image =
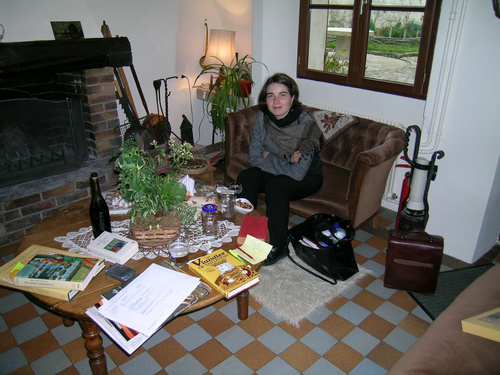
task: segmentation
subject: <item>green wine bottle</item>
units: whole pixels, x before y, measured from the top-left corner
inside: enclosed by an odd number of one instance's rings
[[[98,174],[96,172],[92,172],[90,177],[91,197],[90,209],[89,210],[93,233],[96,239],[103,231],[111,232],[111,223],[110,218],[109,209],[106,202],[103,197],[100,190]]]

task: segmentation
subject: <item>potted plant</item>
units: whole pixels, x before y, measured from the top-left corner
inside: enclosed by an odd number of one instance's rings
[[[224,117],[226,113],[235,111],[239,109],[248,107],[250,103],[251,88],[254,83],[251,70],[254,63],[260,63],[250,56],[246,55],[240,59],[234,58],[228,66],[219,59],[219,63],[212,64],[205,66],[195,80],[195,84],[202,75],[209,74],[216,74],[217,78],[213,84],[209,88],[207,104],[207,108],[213,127],[214,134],[220,134],[224,137]]]
[[[190,150],[192,146],[187,143],[181,144],[169,143],[171,153],[167,154],[165,148],[158,148],[156,142],[152,143],[153,149],[147,148],[141,136],[137,135],[136,138],[124,141],[119,151],[115,163],[115,170],[119,172],[117,189],[125,200],[133,203],[130,211],[132,236],[140,243],[147,246],[157,246],[167,244],[177,233],[183,221],[186,226],[194,216],[196,208],[187,207],[185,185],[178,181],[180,175],[179,170],[192,156]],[[168,165],[164,161],[168,159]]]

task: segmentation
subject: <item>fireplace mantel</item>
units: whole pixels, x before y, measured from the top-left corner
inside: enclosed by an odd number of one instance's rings
[[[98,68],[109,66],[116,67],[128,66],[132,65],[132,54],[129,40],[125,37],[117,37],[115,38],[97,38],[62,40],[44,41],[34,41],[7,43],[0,43],[0,78],[18,77],[35,74],[47,74]]]

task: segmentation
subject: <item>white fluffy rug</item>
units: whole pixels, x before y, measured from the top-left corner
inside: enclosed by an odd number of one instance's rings
[[[288,323],[297,327],[299,326],[300,321],[306,318],[318,307],[322,306],[336,297],[344,290],[355,284],[357,281],[367,275],[369,271],[362,267],[358,266],[359,272],[344,282],[340,281],[335,285],[330,284],[310,274],[298,267],[286,257],[275,264],[271,266],[263,267],[259,270],[261,277],[260,283],[250,289],[250,293],[256,300],[278,317],[283,319]],[[292,247],[290,245],[290,253],[294,260],[311,269],[296,256]]]

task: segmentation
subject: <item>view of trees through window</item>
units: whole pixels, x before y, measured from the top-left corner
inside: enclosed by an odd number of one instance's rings
[[[376,89],[382,91],[398,91],[398,86],[412,86],[402,89],[403,93],[419,96],[425,93],[425,73],[429,72],[440,5],[441,0],[301,0],[298,74],[302,77],[349,85]]]

